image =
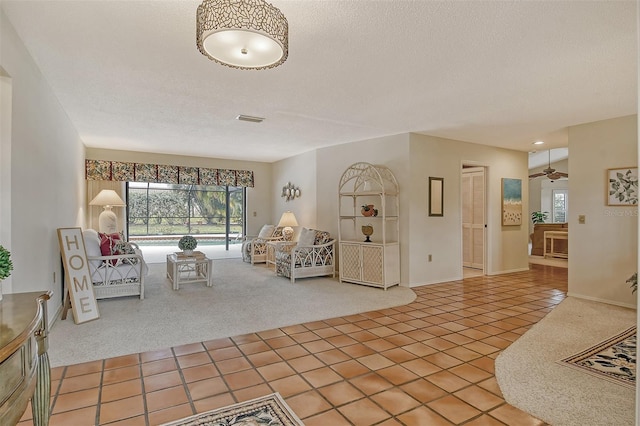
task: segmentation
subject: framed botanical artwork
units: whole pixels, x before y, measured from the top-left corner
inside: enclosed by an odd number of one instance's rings
[[[607,205],[612,206],[630,206],[638,204],[638,167],[626,167],[624,168],[607,169]]]
[[[522,224],[522,180],[520,179],[502,178],[502,226],[516,226]]]
[[[444,217],[443,206],[443,195],[444,179],[436,177],[429,177],[429,191],[428,216]]]

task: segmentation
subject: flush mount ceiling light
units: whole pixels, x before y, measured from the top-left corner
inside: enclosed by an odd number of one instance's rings
[[[544,141],[539,141],[541,140],[533,142],[533,145],[540,145],[544,144]]]
[[[196,23],[196,38],[198,50],[210,59],[221,64],[238,69],[264,69],[276,67],[284,62],[288,56],[288,22],[280,10],[262,0],[204,0],[197,10]]]

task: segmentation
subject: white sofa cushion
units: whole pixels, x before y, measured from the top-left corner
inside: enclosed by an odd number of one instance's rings
[[[91,229],[87,229],[82,232],[85,246],[85,250],[88,257],[102,256],[100,245],[100,238],[97,231]],[[90,263],[91,264],[93,271],[101,266],[102,262],[101,260],[91,260]]]
[[[300,235],[298,239],[298,245],[303,246],[310,246],[314,245],[316,234],[315,230],[304,228],[300,231]]]
[[[266,239],[267,238],[272,237],[273,233],[274,233],[275,227],[274,225],[263,225],[258,235],[258,238]]]

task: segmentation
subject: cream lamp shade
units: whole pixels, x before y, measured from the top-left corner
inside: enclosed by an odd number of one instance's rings
[[[289,211],[285,211],[282,215],[278,224],[278,227],[283,227],[283,234],[286,240],[291,240],[293,235],[293,227],[297,227],[299,225],[293,212]]]
[[[90,201],[89,205],[94,206],[103,206],[104,209],[99,216],[99,231],[103,233],[117,233],[117,218],[115,214],[111,209],[114,207],[122,207],[126,205],[120,196],[113,190],[101,190],[99,194]]]

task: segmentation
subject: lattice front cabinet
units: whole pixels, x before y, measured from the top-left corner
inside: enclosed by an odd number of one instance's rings
[[[399,283],[400,272],[399,269],[399,248],[398,244],[385,244],[350,242],[345,242],[340,245],[340,280],[350,282],[385,288]]]

